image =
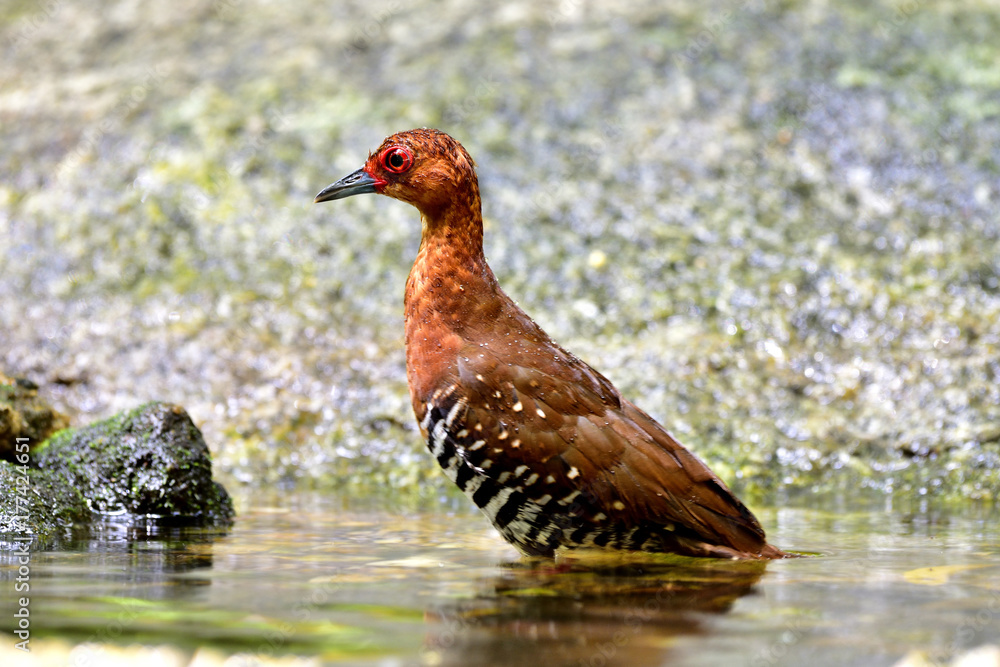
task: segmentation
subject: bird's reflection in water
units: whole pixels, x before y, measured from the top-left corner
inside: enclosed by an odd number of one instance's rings
[[[674,637],[704,633],[704,614],[726,614],[737,599],[753,592],[767,565],[760,561],[726,561],[668,556],[647,556],[590,556],[567,558],[555,563],[536,561],[508,564],[503,575],[480,583],[481,593],[471,599],[428,610],[427,662],[444,665],[501,664],[535,664],[542,658],[546,667],[565,664],[602,666],[616,664],[639,665],[664,663]]]

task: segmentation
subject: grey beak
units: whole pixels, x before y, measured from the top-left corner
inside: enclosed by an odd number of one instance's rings
[[[360,194],[376,193],[375,185],[379,182],[362,168],[328,186],[316,195],[313,203],[318,203],[340,199]]]

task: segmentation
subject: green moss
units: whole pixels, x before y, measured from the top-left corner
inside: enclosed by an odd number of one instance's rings
[[[199,431],[181,407],[161,403],[149,403],[133,410],[83,428],[62,430],[34,457],[33,464],[43,471],[58,475],[86,497],[92,509],[100,513],[126,512],[130,514],[161,516],[168,520],[213,524],[230,522],[233,515],[232,504],[226,491],[213,480],[209,451]]]
[[[231,523],[234,513],[231,500],[225,489],[213,479],[208,449],[200,433],[182,408],[162,403],[151,403],[83,428],[62,430],[32,452],[29,467],[0,462],[0,534],[30,533],[45,544],[101,517],[140,516],[171,524],[224,525]]]
[[[26,442],[32,451],[50,434],[66,425],[67,421],[64,415],[57,412],[45,401],[38,396],[38,387],[32,382],[22,378],[12,379],[0,373],[0,459],[16,463],[16,445],[20,442]]]
[[[92,514],[82,493],[59,472],[22,467],[0,460],[0,549],[9,548],[12,544],[10,537],[30,535],[38,542],[46,544],[57,538],[65,536],[75,527],[90,521]]]

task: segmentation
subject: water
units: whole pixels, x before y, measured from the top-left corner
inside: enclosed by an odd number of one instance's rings
[[[0,651],[3,665],[97,665],[139,662],[136,644],[174,647],[161,664],[185,664],[197,652],[204,664],[255,664],[307,655],[315,664],[474,665],[537,664],[543,654],[547,665],[891,665],[915,649],[944,664],[962,650],[1000,640],[1000,553],[995,532],[996,510],[979,506],[947,511],[918,506],[899,509],[881,498],[867,503],[798,498],[782,509],[756,508],[774,543],[817,556],[767,564],[587,554],[551,562],[523,560],[492,531],[481,516],[448,503],[420,511],[400,509],[385,502],[299,493],[284,496],[243,498],[240,518],[229,533],[187,529],[156,533],[141,527],[109,529],[66,550],[30,555],[32,659],[12,649],[13,637],[5,634]],[[14,567],[2,560],[2,586],[13,589]],[[3,595],[3,618],[12,618],[14,596]]]

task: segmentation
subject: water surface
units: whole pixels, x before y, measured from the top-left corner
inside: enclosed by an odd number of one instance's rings
[[[425,510],[401,509],[387,502],[307,493],[244,498],[241,516],[229,534],[188,529],[110,528],[65,550],[31,555],[33,662],[23,664],[100,665],[122,645],[172,645],[178,659],[241,656],[245,665],[305,655],[318,664],[455,665],[536,664],[542,654],[549,665],[891,665],[913,649],[945,664],[958,652],[1000,639],[1000,554],[995,533],[996,510],[980,507],[947,511],[918,506],[900,508],[885,499],[850,503],[842,499],[824,499],[822,508],[804,508],[810,499],[794,499],[786,509],[756,508],[774,543],[817,556],[764,564],[666,557],[568,556],[553,562],[522,559],[491,530],[481,516],[449,500]],[[0,651],[6,665],[19,657],[6,645]],[[12,587],[13,568],[5,564],[2,585]]]

